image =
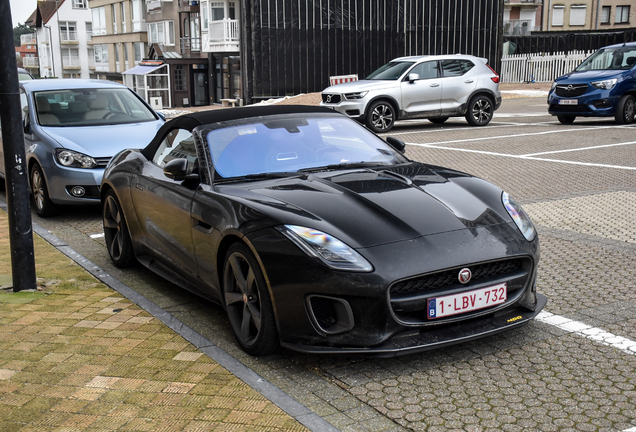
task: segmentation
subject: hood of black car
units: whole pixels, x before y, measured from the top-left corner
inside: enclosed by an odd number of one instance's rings
[[[251,183],[241,194],[245,198],[257,203],[262,211],[270,207],[282,223],[301,225],[320,230],[336,236],[353,247],[365,247],[410,239],[432,234],[506,223],[499,212],[491,207],[463,185],[470,176],[462,175],[463,181],[456,181],[451,177],[442,176],[422,164],[413,164],[406,167],[387,170],[367,169],[320,173],[271,181]]]

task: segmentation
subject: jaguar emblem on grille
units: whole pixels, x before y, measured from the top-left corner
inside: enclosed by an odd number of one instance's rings
[[[331,103],[331,101],[332,95],[327,95],[326,102],[327,103]]]
[[[472,271],[468,268],[464,268],[459,272],[458,277],[458,279],[460,283],[465,284],[469,282],[472,276]]]

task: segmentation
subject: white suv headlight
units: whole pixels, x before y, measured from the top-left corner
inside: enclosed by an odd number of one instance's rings
[[[352,100],[361,99],[365,97],[368,93],[368,91],[362,91],[360,92],[349,93],[342,95],[348,100]]]

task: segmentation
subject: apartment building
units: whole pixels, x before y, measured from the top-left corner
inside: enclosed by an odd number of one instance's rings
[[[528,35],[533,31],[537,31],[541,30],[541,20],[544,0],[504,0],[504,15],[503,19],[504,29],[504,35],[508,35],[521,36]]]
[[[545,10],[543,21],[543,30],[550,31],[602,30],[613,30],[634,27],[636,23],[636,1],[632,0],[544,0]]]
[[[24,34],[20,36],[20,46],[15,48],[16,53],[19,57],[18,62],[18,67],[22,67],[28,70],[33,75],[39,75],[39,63],[37,55],[37,41],[35,32],[28,34]]]
[[[91,71],[91,64],[92,52],[89,44],[91,24],[91,14],[87,7],[87,0],[46,0],[38,1],[36,10],[25,23],[28,26],[35,28],[37,45],[39,76],[44,77],[71,78],[89,78]]]
[[[122,73],[140,62],[144,58],[148,48],[148,42],[146,16],[146,0],[83,0],[88,2],[91,15],[91,43],[93,50],[94,68],[90,78],[107,79],[119,82],[123,82]]]

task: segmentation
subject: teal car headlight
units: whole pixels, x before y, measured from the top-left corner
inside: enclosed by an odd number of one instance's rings
[[[373,270],[373,266],[363,257],[353,249],[335,237],[321,231],[315,229],[293,225],[286,225],[277,227],[282,233],[306,253],[310,256],[318,259],[332,269],[362,272],[369,272]]]
[[[607,89],[607,90],[611,89],[615,86],[617,82],[616,78],[612,79],[605,80],[592,82],[590,84],[594,87],[598,89]]]
[[[531,220],[519,204],[510,197],[508,193],[503,192],[502,197],[502,202],[507,211],[523,235],[528,241],[532,241],[536,235],[536,231]]]
[[[54,153],[55,158],[58,163],[63,166],[68,167],[91,169],[97,167],[97,162],[91,157],[78,152],[66,149],[56,149]]]

